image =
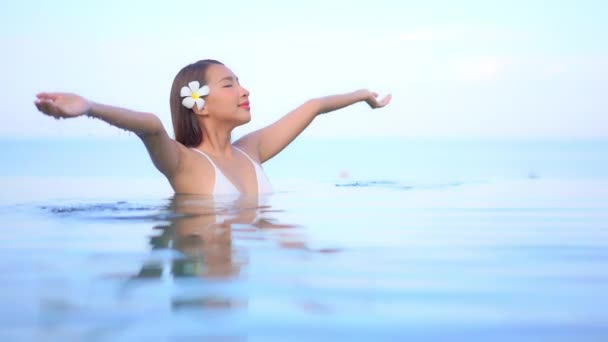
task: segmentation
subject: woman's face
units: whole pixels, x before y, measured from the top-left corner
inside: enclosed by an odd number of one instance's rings
[[[251,118],[249,102],[249,91],[240,85],[238,79],[233,72],[224,65],[214,64],[207,69],[206,78],[210,91],[205,100],[205,104],[206,112],[212,117],[221,120],[242,124],[249,122]]]

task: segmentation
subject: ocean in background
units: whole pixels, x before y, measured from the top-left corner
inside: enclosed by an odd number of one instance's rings
[[[263,165],[277,193],[260,199],[174,196],[165,179],[155,170],[138,138],[121,136],[114,139],[0,139],[0,233],[0,341],[27,340],[249,340],[258,341],[324,340],[559,341],[600,341],[608,338],[608,140],[550,140],[298,139],[280,155]]]
[[[450,139],[440,140],[396,138],[334,139],[298,138],[285,151],[263,165],[271,179],[299,179],[329,181],[341,178],[376,180],[425,181],[478,181],[527,178],[578,178],[595,179],[608,177],[608,139],[580,140],[533,139],[523,140],[492,139],[480,140]],[[123,135],[113,139],[17,139],[0,138],[0,177],[55,177],[152,178],[163,178],[153,166],[142,143],[134,136],[127,137]]]

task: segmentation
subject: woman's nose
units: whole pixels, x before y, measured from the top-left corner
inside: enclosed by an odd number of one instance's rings
[[[241,95],[244,96],[249,96],[250,94],[250,92],[246,88],[241,86]]]

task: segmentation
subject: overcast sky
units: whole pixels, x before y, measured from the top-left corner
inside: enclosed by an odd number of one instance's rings
[[[558,137],[608,137],[608,2],[602,1],[328,1],[157,1],[87,0],[19,1],[4,0],[0,4],[0,67],[2,100],[0,104],[0,136],[77,136],[110,137],[125,134],[96,120],[83,118],[58,122],[38,113],[32,103],[37,91],[67,91],[80,93],[96,101],[156,113],[172,133],[168,94],[174,76],[184,65],[205,58],[219,59],[235,72],[251,93],[253,122],[235,131],[235,137],[266,125],[309,98],[366,88],[394,95],[390,107],[372,112],[363,103],[318,119],[306,132],[307,136],[348,137],[392,136],[441,138],[460,137]]]

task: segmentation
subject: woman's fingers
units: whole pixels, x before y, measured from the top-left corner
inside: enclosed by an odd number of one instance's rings
[[[39,100],[35,102],[35,104],[39,111],[43,112],[45,114],[56,117],[59,113],[59,111],[52,101],[48,100]]]
[[[53,100],[57,99],[58,95],[59,94],[53,93],[42,92],[37,94],[36,93],[36,97],[39,99],[44,100]]]
[[[56,109],[53,102],[55,98],[56,97],[52,95],[54,94],[46,93],[38,93],[40,94],[36,94],[37,99],[34,102],[39,111],[43,112],[43,113],[51,115],[55,113]]]
[[[40,102],[36,101],[34,103],[38,110],[42,112],[43,112],[42,105]]]
[[[390,94],[386,95],[380,102],[379,100],[379,107],[383,107],[387,105],[390,101],[392,99],[392,95]]]
[[[387,105],[390,101],[392,97],[392,95],[390,94],[381,99],[379,99],[376,97],[371,98],[369,102],[368,100],[368,104],[374,109],[379,108],[381,108]]]
[[[46,106],[44,101],[36,100],[34,103],[38,110],[44,113],[47,113],[48,111],[48,110],[47,106]]]

